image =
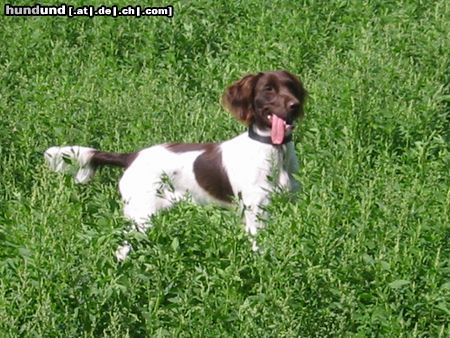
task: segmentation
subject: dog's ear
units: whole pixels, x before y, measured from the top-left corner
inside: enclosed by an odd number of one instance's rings
[[[257,74],[255,75],[251,74],[245,76],[241,79],[230,86],[225,92],[222,98],[223,105],[240,121],[249,126],[253,122],[255,113],[253,104],[254,98],[254,89],[261,74]]]

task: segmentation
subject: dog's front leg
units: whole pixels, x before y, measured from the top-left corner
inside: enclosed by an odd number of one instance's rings
[[[245,228],[246,232],[250,235],[252,246],[253,251],[258,251],[259,249],[257,244],[256,237],[258,230],[265,226],[266,211],[265,213],[264,208],[269,202],[268,195],[265,191],[261,190],[246,196],[244,195],[242,200],[244,211],[245,224]]]
[[[300,184],[296,179],[293,174],[298,174],[300,167],[298,159],[295,152],[295,148],[292,142],[287,146],[288,150],[286,158],[286,170],[288,174],[289,182],[289,188],[291,192],[298,192],[300,188]]]
[[[252,245],[252,250],[256,252],[260,249],[259,248],[257,244],[256,237],[258,229],[262,228],[264,225],[260,218],[260,213],[254,210],[259,207],[256,206],[252,206],[250,207],[246,207],[245,214],[245,229],[250,236],[251,241]]]

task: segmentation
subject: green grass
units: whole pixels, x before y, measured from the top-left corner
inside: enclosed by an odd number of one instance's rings
[[[0,17],[0,32],[0,332],[2,337],[343,337],[448,337],[450,333],[450,150],[449,25],[450,7],[447,1],[404,1],[347,1],[319,2],[256,1],[174,2],[174,18],[80,18]],[[88,186],[75,185],[72,179],[52,173],[45,167],[42,154],[48,146],[68,144],[86,145],[114,151],[128,151],[167,141],[221,141],[245,130],[220,107],[220,97],[225,87],[245,73],[284,68],[300,75],[310,93],[305,121],[295,132],[296,147],[302,165],[298,176],[303,186],[297,202],[289,202],[285,196],[274,196],[269,224],[259,237],[264,254],[253,254],[236,212],[184,203],[157,216],[149,234],[129,238],[136,250],[124,264],[117,264],[113,255],[125,226],[117,186],[120,170],[102,170]]]

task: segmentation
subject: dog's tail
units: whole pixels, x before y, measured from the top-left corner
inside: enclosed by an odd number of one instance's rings
[[[104,165],[118,166],[119,167],[126,168],[133,162],[137,155],[137,153],[119,153],[103,152],[92,148],[77,146],[66,146],[64,147],[52,147],[46,150],[44,156],[51,170],[58,172],[69,173],[73,174],[77,183],[87,183],[93,176],[97,168]]]

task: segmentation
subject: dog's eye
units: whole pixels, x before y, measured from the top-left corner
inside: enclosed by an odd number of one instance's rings
[[[273,86],[269,85],[267,85],[264,87],[264,91],[269,92],[273,91],[274,90]]]

